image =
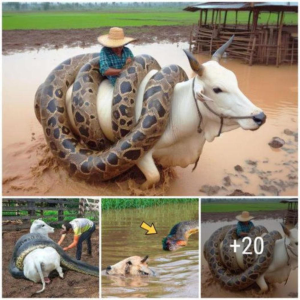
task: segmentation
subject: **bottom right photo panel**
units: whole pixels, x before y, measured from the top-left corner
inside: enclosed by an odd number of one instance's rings
[[[298,198],[267,198],[201,198],[201,297],[206,298],[260,298],[298,298]]]

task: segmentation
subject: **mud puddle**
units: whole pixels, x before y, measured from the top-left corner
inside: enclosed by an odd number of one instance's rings
[[[181,221],[198,219],[198,203],[187,203],[185,204],[170,204],[161,206],[142,209],[130,209],[102,211],[102,270],[130,256],[139,256],[144,257],[149,254],[148,266],[155,272],[156,276],[147,278],[122,278],[114,276],[102,275],[102,297],[138,297],[157,298],[170,297],[199,298],[199,242],[197,234],[191,235],[186,246],[174,252],[166,251],[162,250],[162,245],[161,240],[166,237],[173,226]],[[141,223],[147,220],[154,223],[157,233],[154,235],[145,235],[144,230],[140,228]]]
[[[229,195],[236,189],[257,195],[280,195],[295,196],[298,192],[298,167],[296,134],[298,130],[297,125],[297,66],[282,65],[279,69],[272,66],[255,66],[249,67],[237,61],[223,60],[222,64],[236,73],[241,89],[254,104],[262,108],[268,116],[267,123],[258,131],[250,132],[240,129],[227,133],[205,145],[197,169],[192,173],[193,166],[164,171],[162,181],[156,187],[145,192],[140,190],[136,182],[141,182],[143,178],[142,174],[125,176],[107,183],[89,183],[69,177],[68,173],[58,164],[47,148],[43,136],[43,131],[34,114],[33,101],[36,89],[54,67],[67,58],[83,53],[100,51],[100,46],[85,48],[64,48],[57,50],[45,50],[13,54],[3,56],[3,194],[8,196],[19,195],[50,195],[54,196],[107,195],[168,195],[172,196],[199,195]],[[191,78],[193,75],[182,49],[188,49],[188,43],[179,43],[175,44],[130,45],[135,55],[146,53],[155,57],[162,66],[177,62]],[[274,135],[284,139],[286,143],[282,149],[273,150],[268,144]],[[237,164],[243,168],[243,172],[237,172],[234,168]],[[285,128],[290,130],[294,133],[290,136],[284,133]],[[209,57],[198,56],[199,60],[205,62]]]
[[[209,222],[201,223],[201,296],[205,298],[256,298],[260,297],[269,298],[292,298],[298,296],[298,269],[291,271],[289,278],[286,284],[273,284],[269,285],[269,291],[263,294],[260,294],[260,289],[256,286],[249,287],[248,289],[241,291],[228,291],[221,287],[219,283],[215,280],[210,271],[207,263],[203,255],[203,246],[213,232],[219,228],[227,225],[236,224],[236,221],[227,222],[221,221],[223,222]],[[256,219],[252,222],[256,225],[262,225],[266,227],[268,231],[277,230],[284,236],[280,223],[282,219]]]

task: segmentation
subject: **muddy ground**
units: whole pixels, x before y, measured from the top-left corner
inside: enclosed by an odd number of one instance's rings
[[[201,222],[210,222],[227,221],[231,221],[235,220],[235,217],[240,213],[238,212],[226,212],[222,213],[218,212],[214,213],[215,212],[206,213],[208,212],[202,212],[201,215]],[[255,216],[255,219],[269,219],[267,218],[274,219],[282,219],[285,213],[285,210],[275,210],[271,211],[259,211],[251,212],[251,215]]]
[[[5,54],[27,50],[31,50],[44,48],[49,49],[58,49],[65,46],[70,47],[78,46],[83,48],[98,44],[97,37],[100,35],[109,33],[109,26],[96,29],[85,29],[63,30],[18,30],[2,31],[2,53]],[[144,26],[140,27],[124,27],[125,34],[137,38],[136,44],[152,43],[157,41],[174,43],[181,42],[188,42],[191,29],[191,26]]]
[[[15,244],[20,237],[28,232],[30,230],[14,231],[5,231],[5,226],[3,226],[2,245],[3,245],[2,256],[2,272],[3,276],[2,289],[3,290],[2,295],[3,298],[82,298],[99,298],[99,278],[79,273],[72,271],[64,270],[64,279],[61,279],[55,270],[50,277],[52,282],[48,285],[42,294],[35,294],[35,292],[41,289],[41,283],[33,283],[33,282],[21,279],[17,280],[11,276],[8,269],[10,260]],[[83,255],[82,260],[92,265],[99,266],[99,230],[97,229],[92,236],[92,257],[90,257]],[[55,241],[58,241],[60,237],[59,231],[57,231],[49,236]],[[67,251],[68,255],[75,257],[76,247]],[[72,241],[72,236],[67,236],[64,244],[69,245]],[[83,254],[86,254],[86,244],[84,241],[83,246]]]

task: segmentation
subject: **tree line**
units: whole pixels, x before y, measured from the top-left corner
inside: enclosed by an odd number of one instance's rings
[[[167,8],[182,8],[189,6],[194,2],[187,3],[189,2],[79,2],[70,3],[62,2],[3,2],[2,5],[2,9],[5,13],[5,11],[88,11],[108,9],[127,9],[164,7]]]

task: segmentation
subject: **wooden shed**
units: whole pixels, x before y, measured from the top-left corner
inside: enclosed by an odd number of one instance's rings
[[[298,222],[298,199],[286,199],[279,202],[282,203],[288,204],[288,206],[283,218],[283,223],[287,225],[288,224],[296,225]]]
[[[255,63],[266,64],[276,64],[277,67],[282,63],[297,63],[298,59],[298,24],[284,24],[284,16],[288,14],[293,14],[298,13],[298,2],[205,2],[187,7],[184,10],[192,12],[199,11],[199,22],[193,26],[190,36],[190,50],[196,53],[200,53],[207,52],[211,54],[222,44],[228,40],[234,34],[235,36],[234,40],[227,52],[230,57],[242,59],[250,65]],[[235,21],[228,22],[228,12],[233,12],[235,16]],[[267,14],[267,19],[263,22],[259,20],[262,13]],[[277,22],[270,22],[271,16],[276,15]],[[244,17],[247,12],[248,20],[241,20],[240,16]]]

